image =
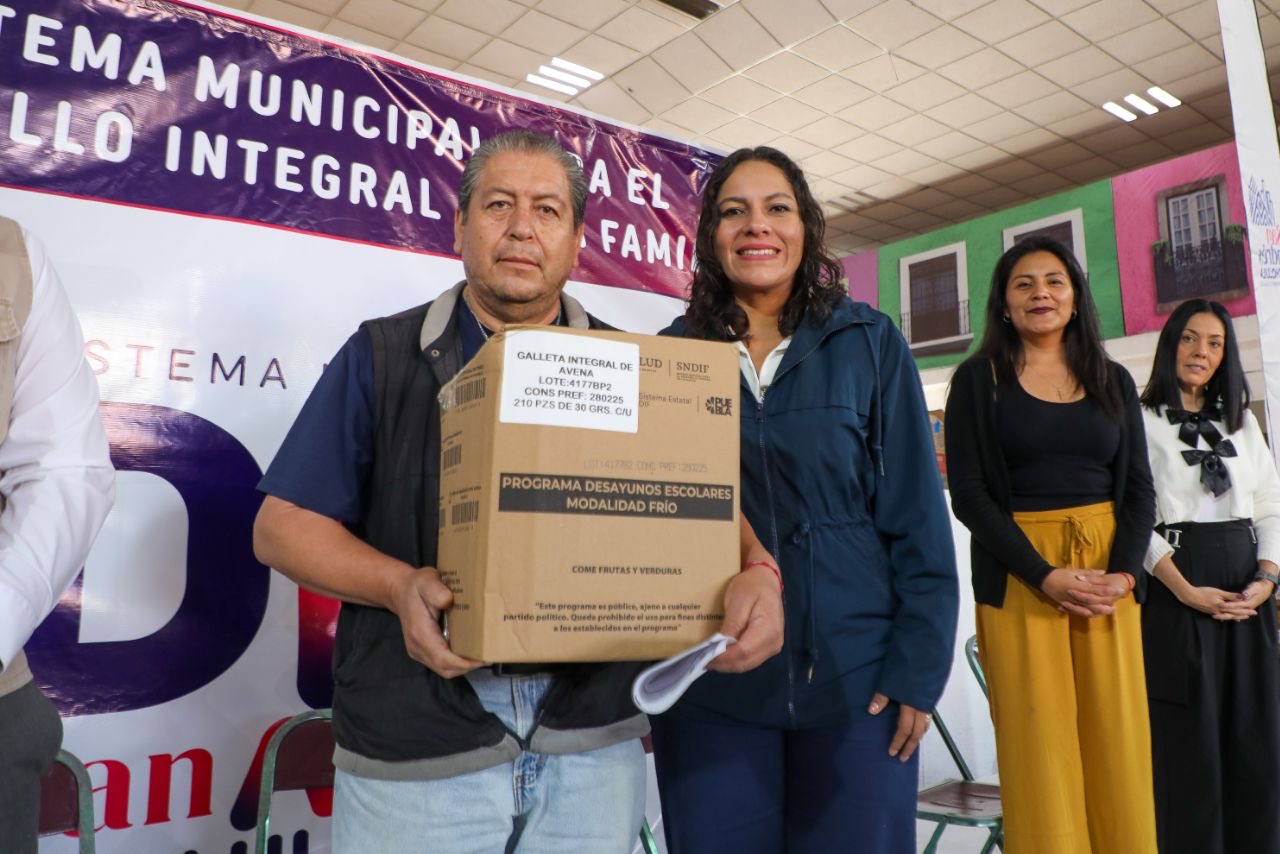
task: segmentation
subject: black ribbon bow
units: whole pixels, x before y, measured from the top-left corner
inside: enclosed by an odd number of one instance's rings
[[[1201,465],[1200,483],[1218,498],[1231,488],[1230,477],[1222,457],[1236,457],[1237,453],[1230,439],[1225,439],[1210,421],[1222,419],[1220,407],[1210,405],[1197,412],[1178,409],[1167,409],[1166,416],[1170,424],[1179,424],[1179,439],[1194,450],[1183,450],[1181,454],[1188,465]],[[1195,450],[1201,436],[1210,450]]]

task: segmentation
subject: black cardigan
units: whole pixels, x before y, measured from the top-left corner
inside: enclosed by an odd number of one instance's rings
[[[1013,573],[1037,590],[1054,567],[1039,555],[1012,518],[1009,474],[997,437],[995,412],[996,386],[991,365],[984,357],[971,357],[957,368],[951,380],[945,414],[945,442],[947,471],[953,513],[970,531],[971,572],[976,602],[1002,607],[1008,573]],[[1137,585],[1134,592],[1137,601],[1145,600],[1146,578],[1143,562],[1155,521],[1154,487],[1148,459],[1143,421],[1135,385],[1126,369],[1111,362],[1112,381],[1118,383],[1125,403],[1120,446],[1112,468],[1116,517],[1116,528],[1107,571],[1132,573]]]

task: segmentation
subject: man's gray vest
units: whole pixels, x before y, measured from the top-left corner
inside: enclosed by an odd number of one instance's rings
[[[21,331],[31,310],[33,285],[32,272],[21,227],[15,222],[0,216],[0,443],[6,438],[10,420]],[[24,654],[20,651],[12,662],[0,662],[0,697],[8,694],[30,681],[31,675]],[[4,500],[0,497],[0,511]]]

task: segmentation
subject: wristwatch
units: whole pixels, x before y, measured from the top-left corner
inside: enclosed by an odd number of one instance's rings
[[[1261,580],[1270,581],[1273,585],[1273,595],[1280,595],[1280,574],[1268,572],[1264,570],[1260,569],[1255,573],[1254,580]]]

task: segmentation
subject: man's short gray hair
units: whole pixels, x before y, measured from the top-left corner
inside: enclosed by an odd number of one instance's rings
[[[588,189],[582,165],[578,158],[567,151],[552,137],[529,130],[513,130],[489,138],[477,148],[465,165],[460,184],[458,206],[464,220],[468,214],[470,200],[488,162],[494,155],[505,152],[518,152],[532,154],[544,154],[556,160],[564,169],[570,192],[575,228],[583,223]]]

